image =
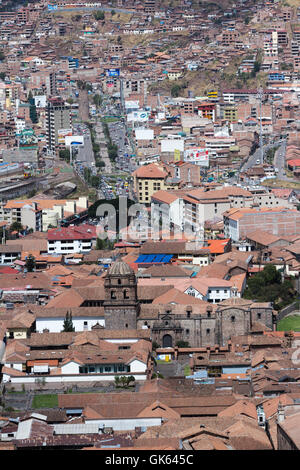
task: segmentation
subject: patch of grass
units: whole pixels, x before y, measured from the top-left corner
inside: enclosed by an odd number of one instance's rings
[[[269,187],[289,188],[292,189],[300,189],[300,183],[296,182],[281,180],[276,180],[278,179],[271,180],[269,179],[262,182],[261,185]]]
[[[32,406],[32,408],[54,408],[58,407],[58,398],[56,394],[41,394],[39,395],[35,395],[33,399]]]
[[[184,375],[187,376],[191,375],[192,373],[191,369],[189,365],[186,365],[184,368]]]
[[[293,316],[288,316],[283,318],[277,325],[277,331],[300,331],[300,315],[291,315]]]
[[[155,363],[160,364],[167,364],[172,363],[172,360],[168,361],[163,360],[159,359],[155,361],[157,362]]]

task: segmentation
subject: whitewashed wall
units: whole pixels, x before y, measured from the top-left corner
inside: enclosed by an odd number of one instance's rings
[[[63,331],[63,326],[65,317],[50,318],[45,317],[41,318],[36,318],[36,331],[42,333],[44,329],[49,329],[50,333],[55,332],[53,333],[58,333]],[[105,327],[105,321],[104,317],[96,316],[94,317],[72,317],[72,321],[76,332],[83,331],[87,330],[90,331],[92,327],[98,322],[101,326]],[[88,323],[87,326],[83,326],[85,321]]]
[[[29,376],[11,377],[7,374],[3,374],[3,382],[9,382],[12,384],[26,384],[35,383],[36,379],[45,379],[45,383],[64,383],[91,382],[114,382],[115,374],[107,375],[101,374],[97,375],[93,374],[82,375],[78,375],[40,376]],[[136,381],[143,381],[147,380],[147,374],[129,373],[121,375],[132,375]]]

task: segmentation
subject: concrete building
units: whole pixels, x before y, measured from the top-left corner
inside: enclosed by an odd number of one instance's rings
[[[42,212],[37,203],[31,200],[21,201],[16,200],[16,201],[11,200],[6,203],[0,203],[0,221],[8,222],[7,223],[8,226],[15,222],[21,223],[24,228],[32,229],[34,231],[42,231]]]
[[[58,147],[58,129],[70,129],[71,125],[71,118],[70,109],[60,97],[55,97],[53,98],[49,98],[46,110],[46,118],[47,140],[47,149],[48,153],[53,154],[55,153]]]

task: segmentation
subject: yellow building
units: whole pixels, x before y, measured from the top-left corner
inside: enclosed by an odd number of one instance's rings
[[[23,312],[16,315],[11,319],[7,322],[6,331],[6,336],[11,339],[25,339],[30,337],[32,331],[34,331],[35,317],[29,313]]]
[[[145,204],[150,204],[152,195],[159,190],[178,189],[179,184],[170,182],[168,180],[169,175],[162,165],[160,165],[157,163],[153,163],[146,165],[144,165],[137,169],[133,174],[134,186],[134,190],[136,194],[138,202]]]

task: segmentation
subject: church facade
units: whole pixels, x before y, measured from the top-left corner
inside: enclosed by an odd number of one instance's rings
[[[178,341],[185,341],[192,347],[201,347],[219,345],[225,345],[232,336],[245,335],[250,333],[255,324],[274,330],[275,318],[271,303],[254,303],[250,300],[242,299],[235,296],[217,304],[212,304],[205,302],[188,306],[174,303],[162,304],[140,304],[137,293],[137,281],[134,271],[124,262],[118,260],[108,271],[104,282],[105,294],[104,308],[105,320],[105,329],[150,329],[152,339],[161,347],[174,347]]]

